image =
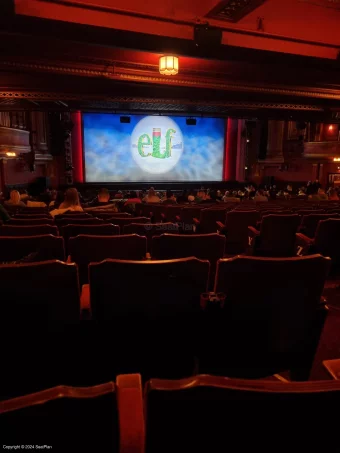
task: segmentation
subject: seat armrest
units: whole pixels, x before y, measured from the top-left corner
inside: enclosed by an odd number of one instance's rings
[[[89,284],[85,284],[82,286],[81,299],[80,297],[81,303],[81,311],[86,310],[86,311],[90,311],[91,310],[90,299],[90,286]]]
[[[143,397],[141,377],[139,374],[131,374],[129,375],[118,375],[116,379],[117,398],[119,422],[120,444],[119,453],[144,453],[145,437],[145,431],[143,405]]]
[[[314,240],[305,235],[301,233],[296,233],[296,238],[297,244],[303,247],[306,246],[312,245],[314,242]]]
[[[225,224],[224,224],[221,222],[220,221],[216,221],[217,226],[219,231],[220,231],[225,228]]]
[[[248,226],[248,236],[253,238],[254,237],[259,236],[260,234],[260,232],[255,228],[251,226]]]
[[[340,359],[335,359],[331,360],[326,360],[322,362],[324,367],[325,367],[329,374],[332,376],[334,380],[340,380]]]

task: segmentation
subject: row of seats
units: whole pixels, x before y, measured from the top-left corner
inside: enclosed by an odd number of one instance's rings
[[[220,260],[217,266],[215,291],[224,294],[224,303],[207,302],[206,294],[210,268],[209,262],[195,258],[159,261],[107,260],[89,265],[89,286],[84,288],[81,302],[77,266],[56,261],[28,264],[0,265],[0,278],[3,304],[0,328],[2,341],[11,344],[8,360],[15,367],[23,364],[18,358],[25,352],[25,361],[37,358],[38,362],[32,373],[43,367],[42,372],[47,373],[51,361],[52,379],[67,371],[68,376],[81,349],[87,351],[86,344],[93,341],[98,345],[93,352],[96,357],[103,353],[106,358],[91,367],[91,373],[100,373],[100,367],[108,363],[107,354],[115,354],[111,347],[118,341],[123,349],[123,356],[140,371],[143,366],[160,367],[160,362],[180,375],[193,372],[193,358],[198,355],[200,371],[221,375],[228,367],[228,375],[262,377],[284,370],[290,370],[296,378],[308,378],[315,352],[327,313],[320,301],[330,264],[330,259],[316,255],[307,257],[279,259],[240,257]],[[78,328],[81,324],[86,330],[90,327],[86,319],[81,322],[81,305],[90,309],[95,334],[91,341],[87,330],[82,341]],[[13,356],[13,349],[19,334],[25,341]],[[55,358],[62,362],[68,354],[72,362],[55,367]],[[37,374],[32,381],[36,384],[41,376]],[[16,368],[6,366],[4,371],[9,372]],[[149,347],[156,341],[157,349]]]
[[[277,447],[281,451],[288,451],[293,448],[312,450],[318,445],[327,450],[332,450],[338,441],[338,422],[336,417],[329,416],[329,407],[336,407],[340,399],[340,382],[335,380],[303,383],[293,383],[281,380],[253,381],[202,375],[180,380],[151,379],[142,387],[141,375],[135,374],[118,376],[115,382],[109,382],[88,388],[79,388],[60,386],[0,403],[3,446],[22,445],[27,448],[38,445],[58,452],[71,451],[111,453],[172,453],[176,451],[203,451],[215,453],[225,451],[249,451],[255,449],[268,453]],[[316,416],[316,408],[322,416]]]
[[[319,253],[332,258],[335,268],[340,262],[340,218],[334,217],[329,218],[325,215],[311,215],[303,217],[301,225],[297,215],[280,216],[271,215],[264,217],[258,230],[253,226],[256,219],[251,212],[231,212],[234,221],[230,220],[226,225],[218,225],[223,234],[181,235],[178,225],[169,223],[159,224],[129,224],[124,227],[124,236],[118,236],[120,228],[112,224],[96,225],[69,225],[62,227],[62,235],[65,241],[67,255],[76,255],[74,238],[80,235],[96,236],[96,239],[83,238],[78,241],[86,244],[89,260],[110,258],[129,259],[143,259],[149,253],[156,259],[167,259],[191,256],[210,260],[212,265],[226,254],[231,255],[242,253],[259,256],[287,257],[296,255],[298,246],[300,254]],[[45,248],[43,255],[46,259],[62,259],[63,241],[54,241],[55,244],[60,244],[58,249],[51,247],[51,255],[41,241],[52,241],[41,236],[50,235],[55,227],[45,225],[32,227],[5,226],[0,229],[0,241],[5,244],[0,252],[0,262],[21,259],[29,249],[29,253]],[[145,238],[144,240],[129,236],[136,234]],[[21,243],[23,253],[19,257]],[[13,256],[9,255],[13,246]],[[31,241],[27,238],[32,235]],[[137,243],[141,245],[136,248]]]

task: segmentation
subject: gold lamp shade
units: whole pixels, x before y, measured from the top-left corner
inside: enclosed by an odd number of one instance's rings
[[[161,56],[159,60],[159,70],[160,74],[165,75],[174,75],[178,74],[179,68],[179,66],[178,57],[172,56]]]

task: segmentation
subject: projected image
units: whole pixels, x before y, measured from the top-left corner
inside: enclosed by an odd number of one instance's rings
[[[130,115],[130,123],[121,123],[121,115],[89,113],[83,115],[86,182],[187,181],[217,181],[222,179],[224,140],[224,120],[215,118],[196,118],[196,125],[187,126],[185,117],[142,116]]]

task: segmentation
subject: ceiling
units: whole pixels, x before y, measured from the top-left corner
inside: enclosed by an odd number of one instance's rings
[[[222,42],[226,45],[325,58],[336,59],[340,48],[340,0],[224,0],[220,1],[214,0],[143,0],[68,0],[12,0],[15,4],[15,12],[18,14],[103,27],[184,39],[193,39],[193,26],[197,23],[204,23],[208,21],[211,26],[221,27],[223,31]],[[215,14],[209,14],[215,9]]]
[[[0,109],[13,108],[38,108],[59,109],[66,108],[148,111],[246,116],[276,115],[335,119],[340,111],[340,61],[337,57],[340,46],[340,27],[335,26],[340,19],[339,4],[334,0],[333,8],[318,6],[313,3],[329,4],[328,0],[316,0],[309,3],[303,0],[230,0],[219,2],[215,0],[164,0],[160,3],[153,0],[131,0],[127,2],[129,11],[124,11],[124,2],[117,0],[0,0],[0,6],[7,5],[6,14],[0,15]],[[223,28],[222,45],[198,45],[194,39],[194,28],[198,21]],[[158,69],[158,58],[169,51],[180,56],[180,73],[174,77],[160,76]],[[232,13],[224,20],[207,17],[210,13],[215,16],[217,3],[225,12],[233,6]]]

